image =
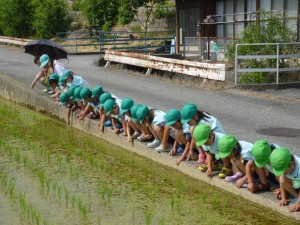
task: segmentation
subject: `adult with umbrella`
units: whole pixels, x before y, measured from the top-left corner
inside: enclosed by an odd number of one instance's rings
[[[50,57],[46,54],[43,54],[36,63],[38,65],[43,69],[37,74],[31,85],[31,87],[32,89],[35,85],[37,81],[41,81],[41,84],[46,87],[46,89],[42,91],[47,92],[48,90],[48,79],[50,75],[51,74],[55,73],[59,75],[60,76],[62,75],[64,70],[68,69],[66,66],[56,60],[53,61],[53,65],[52,65]],[[49,94],[53,94],[53,91],[49,91]]]
[[[41,81],[41,84],[47,87],[44,91],[46,92],[48,88],[47,83],[48,85],[48,79],[49,75],[53,73],[57,73],[60,77],[61,76],[64,70],[69,68],[64,65],[61,63],[57,61],[57,59],[66,58],[67,58],[67,53],[63,48],[63,47],[56,43],[49,40],[41,39],[43,40],[38,40],[30,42],[29,43],[25,45],[25,53],[27,53],[31,54],[35,56],[34,62],[38,65],[43,68],[37,75],[33,81],[31,85],[32,89],[35,85],[37,81]],[[49,92],[52,93],[52,91]]]

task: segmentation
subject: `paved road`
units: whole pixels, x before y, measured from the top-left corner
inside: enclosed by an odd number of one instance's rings
[[[76,73],[83,76],[88,80],[92,87],[99,85],[103,86],[105,90],[115,94],[120,97],[132,97],[135,102],[145,104],[166,111],[171,108],[181,109],[182,106],[187,103],[196,103],[200,109],[208,112],[218,118],[226,131],[237,136],[238,139],[253,142],[258,139],[263,138],[269,141],[289,148],[295,153],[300,155],[300,133],[298,129],[298,136],[294,137],[280,137],[258,134],[256,130],[268,128],[287,128],[300,129],[300,89],[261,92],[237,91],[232,90],[226,91],[211,91],[195,88],[190,88],[186,86],[139,75],[129,71],[118,71],[95,66],[94,61],[97,56],[93,56],[70,56],[69,61],[65,60],[60,61],[64,63]],[[33,56],[15,50],[0,47],[0,72],[8,75],[27,84],[29,89],[31,82],[39,70],[39,68],[33,64]],[[40,91],[38,87],[34,91]]]

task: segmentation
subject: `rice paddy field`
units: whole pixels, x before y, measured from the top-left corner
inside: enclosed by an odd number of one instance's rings
[[[162,166],[148,159],[144,158],[112,144],[67,126],[62,122],[56,119],[0,98],[0,224],[6,225],[21,224],[41,224],[45,225],[74,224],[176,224],[252,224],[264,224],[268,225],[285,224],[298,224],[298,222],[253,204],[243,199],[189,177],[173,169]]]

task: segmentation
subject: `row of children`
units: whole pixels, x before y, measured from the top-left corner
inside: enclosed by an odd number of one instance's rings
[[[296,156],[291,154],[287,148],[272,144],[264,140],[258,140],[254,144],[244,141],[238,141],[232,134],[226,134],[218,119],[206,112],[199,110],[195,104],[187,104],[182,107],[181,111],[174,109],[164,112],[145,105],[137,104],[130,98],[121,99],[111,93],[105,92],[101,86],[96,86],[91,90],[84,86],[84,82],[74,82],[71,71],[66,69],[61,76],[57,74],[51,74],[48,83],[59,97],[60,104],[68,107],[67,118],[67,123],[70,124],[70,117],[72,112],[77,111],[77,117],[80,121],[85,117],[99,119],[100,130],[103,131],[105,127],[111,126],[115,133],[125,135],[130,142],[136,139],[142,142],[150,142],[146,145],[158,152],[169,152],[169,156],[180,154],[176,161],[178,166],[183,160],[195,159],[198,154],[199,169],[210,177],[213,171],[220,171],[218,177],[229,182],[236,182],[237,188],[246,187],[253,193],[270,190],[270,183],[277,184],[281,187],[274,191],[280,201],[278,206],[287,205],[287,193],[296,198],[290,203],[290,211],[297,211],[300,207],[300,198],[298,198],[300,185],[300,159]]]

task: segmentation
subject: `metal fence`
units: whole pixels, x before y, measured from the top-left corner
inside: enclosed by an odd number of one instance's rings
[[[110,32],[98,31],[94,30],[90,32],[84,31],[69,32],[65,32],[57,33],[57,41],[70,53],[77,53],[92,52],[99,53],[101,57],[107,49],[123,51],[131,51],[145,53],[170,53],[170,49],[174,48],[174,43],[175,42],[171,43],[175,36],[175,31],[161,31],[139,32],[117,31]]]
[[[200,57],[198,58],[202,60],[221,61],[225,61],[225,54],[224,47],[231,42],[238,39],[227,38],[207,37],[202,37],[201,39],[198,37],[186,37],[184,41],[184,57]]]
[[[243,83],[247,83],[247,79],[251,83],[281,83],[300,80],[300,42],[295,42],[291,43],[266,43],[244,44],[237,44],[235,51],[235,84],[239,83],[243,79],[245,79]],[[242,54],[243,47],[248,52],[253,52],[253,54]],[[240,72],[243,76],[238,76]]]

